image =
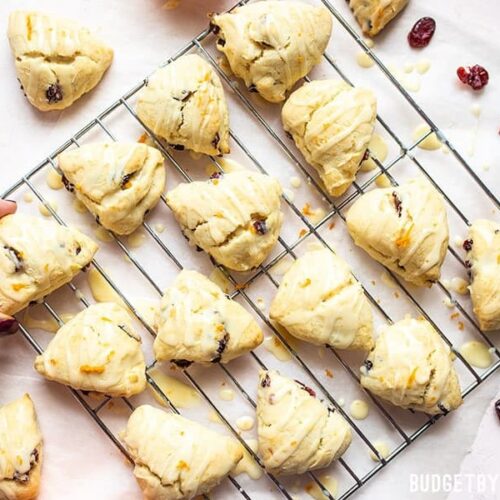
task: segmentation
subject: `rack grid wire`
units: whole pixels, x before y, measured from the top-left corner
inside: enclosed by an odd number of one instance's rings
[[[189,52],[196,52],[212,66],[249,115],[255,119],[276,146],[300,171],[308,183],[329,206],[329,211],[318,221],[312,222],[286,193],[282,200],[305,227],[293,243],[288,243],[281,236],[278,241],[282,249],[242,282],[213,260],[212,264],[224,275],[234,289],[228,296],[246,303],[286,349],[302,371],[312,380],[324,399],[343,415],[360,441],[374,454],[379,462],[362,475],[342,457],[338,462],[354,483],[337,497],[325,487],[317,472],[309,472],[308,476],[328,499],[347,499],[444,415],[429,417],[411,433],[404,430],[389,407],[360,386],[363,395],[372,402],[383,418],[401,438],[402,442],[387,456],[383,455],[327,388],[299,353],[288,337],[269,320],[251,295],[249,286],[261,279],[266,279],[275,288],[279,286],[279,281],[272,273],[273,268],[286,258],[297,258],[296,249],[310,237],[314,237],[323,245],[333,250],[321,230],[338,220],[345,223],[343,210],[369,188],[381,176],[386,176],[392,185],[398,185],[393,173],[395,166],[407,158],[434,186],[442,195],[451,209],[466,226],[470,225],[469,220],[414,155],[415,148],[431,134],[435,133],[441,142],[448,147],[455,159],[498,211],[498,200],[446,137],[332,4],[327,0],[320,0],[347,33],[368,54],[398,92],[429,126],[429,132],[407,147],[395,131],[378,114],[377,121],[399,148],[399,152],[393,160],[384,165],[372,154],[379,171],[362,183],[354,183],[354,190],[338,202],[333,200],[293,149],[277,134],[252,102],[250,96],[234,85],[204,44],[213,40],[214,35],[208,27],[162,65],[167,65]],[[67,224],[35,184],[32,178],[45,169],[58,169],[55,158],[66,149],[80,146],[80,142],[95,129],[99,129],[112,141],[118,140],[105,121],[116,113],[124,111],[137,123],[184,181],[191,182],[192,178],[169,147],[142,123],[129,102],[147,83],[147,77],[85,126],[2,195],[12,197],[22,188],[28,188],[56,221],[63,225]],[[435,328],[471,376],[472,381],[462,392],[464,398],[500,368],[500,351],[481,330],[465,306],[451,294],[441,281],[436,284],[441,294],[454,305],[478,337],[490,346],[496,360],[489,368],[479,373],[468,363],[414,295],[413,291],[393,273],[386,270],[406,298]],[[281,480],[266,471],[259,457],[244,439],[210,396],[190,367],[178,369],[227,428],[242,444],[252,459],[258,464],[276,492],[289,500],[293,497]],[[101,412],[112,400],[105,396],[95,407],[84,392],[68,389],[116,446],[132,464],[132,459],[114,432],[101,417]],[[91,264],[131,311],[144,328],[154,337],[156,332],[95,258]],[[118,237],[109,233],[120,250],[160,297],[163,291],[135,254]],[[143,221],[143,229],[179,271],[185,266],[148,222]],[[255,400],[233,372],[231,365],[217,364],[215,369],[221,370],[250,406],[255,408]],[[181,413],[150,373],[156,367],[154,362],[147,366],[146,375],[148,383],[173,413]],[[229,136],[259,172],[269,173],[232,128]],[[359,385],[359,378],[342,352],[326,346],[327,350],[346,372],[347,376]],[[20,332],[39,355],[44,349],[20,317]],[[373,307],[386,323],[392,324],[393,318],[363,285],[365,292]],[[353,83],[329,54],[325,52],[324,59],[337,74],[348,83]],[[46,297],[41,304],[59,326],[65,323]],[[249,500],[252,494],[232,475],[229,480],[239,494]],[[66,286],[78,299],[85,308],[91,303],[72,282]],[[248,354],[259,368],[266,369],[266,364],[255,351]],[[450,245],[449,252],[459,265],[465,265],[459,254]],[[214,168],[223,171],[224,166],[219,158],[209,157]],[[131,412],[135,406],[129,399],[121,398]],[[241,0],[235,7],[245,4],[250,0]],[[166,198],[162,196],[162,203],[166,206]]]

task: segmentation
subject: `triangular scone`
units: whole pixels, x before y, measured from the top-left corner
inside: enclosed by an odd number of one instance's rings
[[[184,270],[179,273],[171,287],[167,289],[163,296],[157,318],[158,334],[154,342],[154,352],[157,360],[170,360],[184,366],[190,362],[205,363],[227,362],[253,349],[263,342],[263,333],[251,315],[238,303],[227,298],[219,287],[205,276],[195,271]]]
[[[67,189],[75,194],[94,216],[103,227],[117,234],[124,235],[134,232],[143,221],[145,214],[157,204],[165,186],[165,170],[162,154],[156,149],[141,143],[99,143],[86,145],[74,150],[67,150],[58,156],[58,165],[64,176],[63,180]]]
[[[134,330],[131,318],[125,309],[113,303],[99,303],[91,306],[78,314],[61,328],[50,342],[43,354],[36,357],[34,368],[46,378],[69,386],[75,389],[102,393],[115,397],[128,397],[143,391],[146,386],[144,356],[141,349],[141,338]]]
[[[8,37],[14,57],[18,78],[30,103],[41,111],[60,110],[66,108],[97,85],[113,59],[113,51],[85,28],[73,21],[43,14],[38,12],[14,11],[9,17]]]
[[[238,170],[214,177],[207,181],[200,181],[180,184],[166,195],[167,202],[186,237],[193,243],[208,253],[220,264],[237,271],[247,271],[256,267],[264,261],[278,240],[283,218],[280,208],[282,188],[275,178],[257,172],[246,170]]]
[[[347,190],[354,180],[364,156],[373,132],[376,115],[376,99],[371,90],[353,87],[341,80],[319,80],[306,83],[290,95],[282,109],[282,120],[285,131],[291,134],[298,148],[307,160],[318,172],[329,193],[333,196],[340,196]]]
[[[460,387],[457,375],[453,366],[451,350],[428,321],[407,318],[392,325],[385,327],[378,337],[374,348],[361,368],[361,384],[373,393],[397,406],[409,408],[431,414],[446,413],[457,408],[462,402]]]
[[[141,405],[133,412],[121,437],[125,444],[135,463],[134,473],[146,500],[176,500],[189,499],[208,492],[222,481],[233,469],[243,457],[243,447],[233,438],[217,433],[181,416],[166,412],[148,405]]]
[[[44,297],[73,279],[75,275],[89,264],[98,248],[95,242],[74,228],[62,226],[55,222],[17,213],[0,219],[0,312],[11,315],[21,310],[31,302]]]
[[[351,431],[349,426],[341,415],[332,407],[326,407],[316,396],[313,390],[299,382],[282,376],[274,371],[260,371],[256,411],[257,415],[259,453],[267,470],[274,474],[301,474],[307,471],[325,467],[338,458],[346,451],[351,441]]]
[[[196,152],[213,155],[229,154],[229,122],[227,106],[222,85],[218,76],[210,65],[198,55],[192,54],[182,57],[155,72],[149,79],[145,87],[140,91],[136,110],[139,117],[149,129],[176,149],[189,149]]]
[[[348,0],[351,9],[364,34],[370,36],[374,36],[380,32],[387,24],[401,12],[408,2],[408,0]]]
[[[354,278],[347,263],[327,248],[309,251],[297,259],[283,277],[276,295],[271,304],[270,317],[285,328],[290,334],[302,340],[320,345],[326,344],[336,348],[369,350],[373,347],[372,326],[372,312],[367,298],[360,283]]]
[[[319,63],[330,39],[332,24],[331,15],[326,8],[313,6],[302,2],[261,1],[239,7],[227,13],[213,16],[211,24],[218,37],[217,48],[224,53],[234,74],[243,79],[248,90],[258,92],[266,101],[279,102],[285,99],[287,91],[291,89],[295,83],[309,73],[313,67]]]
[[[500,224],[493,221],[482,219],[474,222],[469,229],[469,236],[463,245],[467,253],[467,264],[471,270],[471,284],[469,288],[473,305],[473,310],[478,320],[481,329],[487,331],[500,329]]]
[[[428,180],[421,177],[406,182],[400,186],[373,190],[361,196],[348,211],[346,218],[348,231],[356,244],[364,250],[373,258],[414,285],[429,287],[439,279],[441,266],[446,254],[449,236],[446,210],[443,198]]]
[[[12,402],[0,407],[0,500],[30,500],[37,497],[39,489],[42,463],[42,437],[33,403],[29,395],[25,394],[24,396]]]

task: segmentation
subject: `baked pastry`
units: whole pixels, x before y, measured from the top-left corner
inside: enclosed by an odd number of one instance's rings
[[[341,80],[318,80],[305,83],[289,97],[282,109],[282,120],[285,131],[291,134],[296,145],[306,159],[318,172],[330,196],[341,196],[354,181],[372,136],[376,117],[376,99],[371,90],[353,87]]]
[[[43,353],[35,358],[34,368],[46,378],[69,386],[75,389],[102,393],[114,397],[129,397],[143,391],[146,385],[144,356],[141,349],[141,338],[135,331],[130,316],[125,309],[113,303],[100,303],[89,306],[60,328]]]
[[[75,193],[76,197],[84,204],[102,226],[116,234],[127,235],[135,231],[143,221],[145,214],[157,204],[165,186],[165,169],[162,155],[158,150],[144,144],[114,142],[89,144],[73,150],[67,150],[58,156],[58,165],[64,176],[63,181],[68,190]]]
[[[279,236],[283,218],[280,208],[280,197],[282,189],[278,181],[272,177],[257,172],[246,170],[236,170],[222,175],[217,174],[207,181],[199,181],[181,184],[167,193],[166,200],[182,230],[191,243],[198,246],[212,256],[218,263],[236,271],[247,271],[260,265],[272,250]]]
[[[243,457],[243,447],[234,439],[217,433],[181,416],[166,412],[147,405],[141,405],[133,412],[128,421],[126,429],[121,436],[135,463],[134,473],[143,492],[145,500],[174,500],[189,499],[208,492],[223,480],[233,469]]]
[[[44,297],[73,279],[75,275],[89,264],[98,248],[96,243],[76,229],[62,226],[55,222],[17,213],[0,218],[0,312],[11,316],[26,307],[29,303]]]
[[[184,270],[179,273],[171,287],[167,289],[162,298],[157,318],[158,334],[154,342],[154,351],[156,360],[169,360],[181,366],[186,366],[192,362],[203,363],[225,363],[257,347],[263,340],[263,333],[254,319],[240,304],[227,298],[221,289],[205,276],[195,271]]]
[[[361,384],[373,393],[397,406],[424,412],[430,414],[446,413],[457,408],[462,402],[459,381],[452,362],[452,353],[449,347],[427,321],[407,318],[385,327],[378,337],[374,348],[365,361],[361,369]]]
[[[500,224],[489,220],[481,219],[474,222],[469,229],[468,239],[464,241],[463,248],[467,251],[466,262],[471,272],[471,283],[469,288],[473,305],[473,310],[478,320],[481,329],[487,331],[500,329]]]
[[[346,218],[348,230],[356,245],[360,246],[373,258],[414,285],[429,287],[439,279],[441,266],[446,254],[449,236],[446,210],[443,198],[433,186],[424,177],[410,180],[399,186],[373,190],[361,196],[350,208]]]
[[[302,340],[319,345],[326,344],[336,348],[369,350],[373,347],[372,324],[372,312],[367,298],[360,283],[354,278],[347,263],[327,248],[309,251],[295,261],[283,277],[270,308],[270,318],[280,324],[292,335]]]
[[[309,73],[313,67],[319,63],[329,41],[332,28],[331,15],[325,7],[317,7],[300,2],[261,1],[238,7],[230,12],[212,16],[211,25],[218,37],[216,46],[227,58],[232,71],[237,77],[242,78],[250,91],[256,91],[266,100],[275,103],[285,100],[286,92],[292,88],[295,83]]]
[[[29,395],[26,394],[22,397],[1,407],[0,408],[0,500],[33,500],[38,495],[42,463],[42,437],[33,403]]]
[[[262,371],[259,375],[259,382],[257,400],[257,425],[259,452],[267,471],[276,474],[299,474],[312,470],[328,466],[345,452],[351,441],[351,431],[349,426],[340,414],[332,407],[328,407],[316,398],[314,391],[298,381],[281,376],[275,371]]]
[[[162,138],[176,149],[189,149],[193,151],[210,155],[220,155],[229,153],[229,122],[227,106],[222,85],[218,76],[209,64],[198,55],[193,54],[183,56],[164,67],[157,70],[149,79],[145,87],[140,91],[136,110],[139,117],[152,132]]]
[[[17,75],[26,96],[31,104],[42,111],[61,110],[66,108],[97,85],[113,60],[113,51],[85,28],[73,21],[30,11],[13,11],[9,17],[8,36],[11,48],[14,56]]]
[[[408,0],[348,0],[351,9],[364,34],[370,36],[375,36],[394,18],[401,12],[408,2]]]

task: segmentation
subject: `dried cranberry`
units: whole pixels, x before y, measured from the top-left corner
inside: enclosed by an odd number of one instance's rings
[[[469,260],[465,260],[464,263],[465,267],[469,269],[472,268],[472,264]]]
[[[498,418],[500,419],[500,399],[496,401],[495,406],[496,413]]]
[[[422,48],[427,46],[430,42],[434,34],[436,26],[434,19],[427,17],[423,17],[417,21],[411,30],[408,34],[408,42],[412,48]]]
[[[223,173],[219,171],[215,171],[217,172],[212,173],[209,178],[213,180],[214,179],[218,179],[222,177]]]
[[[46,91],[46,96],[48,103],[52,104],[60,101],[64,98],[63,97],[62,89],[59,83],[54,83],[49,86]]]
[[[125,189],[131,186],[127,186],[128,183],[131,178],[133,177],[134,173],[128,173],[130,174],[125,174],[122,178],[120,186],[123,191]]]
[[[70,192],[74,192],[75,188],[74,184],[72,184],[63,174],[62,178],[62,182],[64,185],[66,190]]]
[[[402,213],[402,204],[401,200],[398,195],[394,190],[392,193],[392,194],[394,205],[399,217],[401,217]]]
[[[315,391],[311,388],[307,386],[298,380],[295,380],[296,383],[300,385],[303,390],[304,390],[313,397],[316,397],[316,395]]]
[[[192,363],[193,362],[188,360],[182,359],[173,359],[170,361],[180,368],[185,368],[189,367]]]
[[[489,79],[489,75],[486,69],[479,65],[475,65],[471,67],[459,67],[457,70],[457,75],[460,81],[470,86],[474,90],[480,90],[488,83]]]
[[[267,229],[266,222],[265,220],[257,220],[253,222],[253,226],[255,230],[258,234],[263,235],[267,233]]]
[[[467,252],[468,252],[472,249],[473,241],[472,239],[468,239],[463,242],[463,249]]]
[[[271,383],[271,381],[268,373],[267,372],[265,376],[262,380],[261,383],[261,387],[266,388],[264,387],[269,387]]]
[[[217,353],[215,357],[211,360],[211,363],[216,363],[220,362],[223,353],[226,348],[228,342],[230,337],[229,333],[226,332],[224,336],[221,340],[218,341],[218,347],[216,351]]]
[[[368,360],[365,360],[363,364],[364,364],[365,368],[368,370],[372,369],[373,365],[372,361]]]

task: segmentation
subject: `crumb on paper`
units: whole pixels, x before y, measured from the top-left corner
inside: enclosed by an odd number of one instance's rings
[[[327,369],[325,369],[325,375],[329,378],[333,378],[333,372],[331,370]]]
[[[307,230],[305,229],[301,229],[299,232],[299,237],[301,238],[305,235],[307,234]]]

